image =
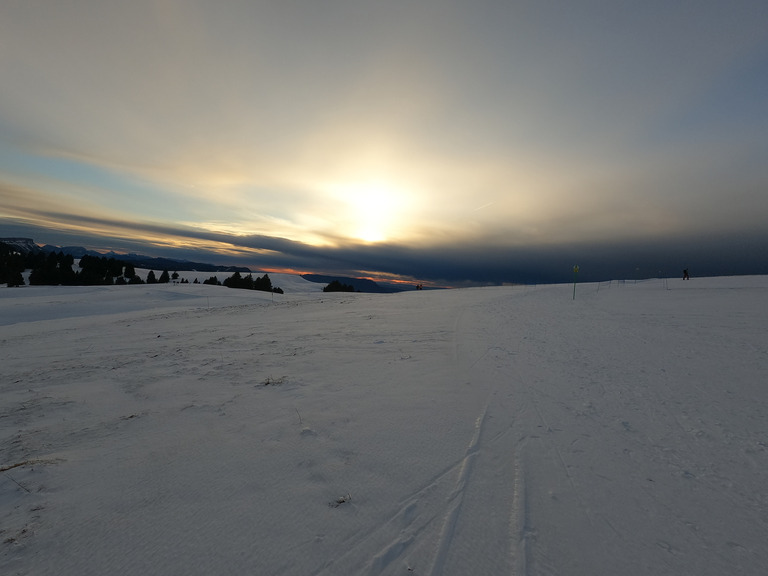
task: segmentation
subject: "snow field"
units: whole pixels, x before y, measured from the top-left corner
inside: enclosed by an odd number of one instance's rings
[[[764,384],[768,370],[768,277],[743,277],[578,285],[574,301],[570,285],[470,289],[390,294],[322,294],[318,285],[270,276],[285,296],[198,285],[154,285],[89,288],[30,287],[0,291],[0,325],[4,325],[0,398],[0,570],[5,574],[515,574],[761,574],[768,563],[768,393]]]

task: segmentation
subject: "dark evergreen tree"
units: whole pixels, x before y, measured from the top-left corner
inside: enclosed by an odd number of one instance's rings
[[[44,285],[46,276],[44,267],[37,268],[33,268],[29,275],[29,285]]]
[[[84,285],[113,284],[112,278],[109,274],[109,261],[104,257],[99,258],[94,256],[86,255],[80,259],[80,272],[78,276],[78,283]]]
[[[252,274],[247,274],[249,275],[243,278],[237,270],[233,275],[224,280],[223,285],[231,288],[248,289],[252,289],[271,292],[276,292],[280,289],[273,289],[271,281],[268,275],[266,274],[262,277],[258,277],[254,279]],[[283,293],[281,289],[279,293]]]
[[[56,255],[53,251],[40,258],[36,259],[35,266],[30,272],[29,281],[30,285],[58,285],[58,263]]]
[[[157,283],[157,279],[155,275],[154,271],[150,270],[147,276],[146,283],[149,284],[153,284]]]
[[[169,283],[170,281],[170,276],[168,272],[168,270],[164,270],[161,275],[158,281],[160,283]]]
[[[15,287],[24,285],[24,279],[21,271],[15,270],[10,270],[5,278],[8,287]]]
[[[0,242],[0,283],[6,283],[10,286],[24,285],[22,273],[27,267],[27,261],[32,259],[28,256],[26,257],[15,250],[12,246]]]
[[[323,292],[355,292],[354,286],[344,284],[337,280],[333,280],[333,281],[323,288]]]
[[[112,257],[107,260],[106,265],[106,272],[105,277],[114,278],[118,277],[123,275],[123,262]]]
[[[257,278],[254,282],[254,289],[263,291],[272,292],[273,287],[271,281],[267,273],[262,278]]]
[[[74,285],[78,283],[77,274],[74,269],[74,257],[70,254],[66,255],[61,252],[58,254],[59,270],[59,280],[62,285]]]
[[[223,285],[230,288],[239,288],[242,281],[242,277],[237,270],[233,275],[227,278],[223,281]]]

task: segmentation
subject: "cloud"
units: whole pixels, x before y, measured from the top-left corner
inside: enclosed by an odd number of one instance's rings
[[[755,231],[703,238],[683,234],[673,237],[615,242],[575,242],[567,244],[532,245],[514,248],[486,241],[474,244],[456,242],[440,246],[388,243],[377,244],[349,243],[332,246],[315,246],[282,238],[255,235],[243,236],[162,224],[133,226],[123,221],[112,222],[66,214],[77,224],[65,232],[0,218],[1,235],[33,237],[38,242],[65,245],[81,245],[100,251],[132,252],[200,262],[246,266],[255,271],[284,271],[296,273],[319,273],[371,277],[389,280],[419,281],[442,286],[493,285],[504,283],[552,283],[572,281],[572,265],[580,265],[579,281],[589,281],[676,276],[686,266],[697,276],[752,274],[768,274],[768,233]]]

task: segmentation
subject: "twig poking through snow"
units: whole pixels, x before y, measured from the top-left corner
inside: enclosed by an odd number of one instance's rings
[[[331,502],[329,502],[329,507],[336,508],[347,502],[351,501],[351,495],[350,493],[346,494],[348,495],[342,496]]]

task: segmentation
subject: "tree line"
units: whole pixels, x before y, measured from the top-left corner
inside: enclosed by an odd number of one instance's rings
[[[230,288],[256,290],[283,294],[284,292],[280,287],[273,287],[271,280],[267,273],[262,277],[256,277],[255,279],[251,273],[244,277],[237,271],[232,275],[221,282],[216,276],[212,276],[203,282],[203,284],[222,285]]]
[[[323,292],[356,292],[355,288],[351,285],[346,284],[341,282],[337,280],[332,280],[328,285],[323,288]]]
[[[79,262],[79,270],[75,268],[74,256],[58,252],[42,252],[22,254],[6,244],[0,242],[0,284],[5,284],[10,287],[25,285],[23,274],[24,270],[30,270],[28,281],[30,285],[114,285],[167,283],[171,282],[188,283],[186,279],[179,279],[178,272],[163,271],[158,278],[154,271],[150,270],[145,281],[136,272],[134,265],[121,259],[84,255]],[[249,289],[279,293],[284,293],[281,288],[273,287],[268,274],[255,278],[250,274],[244,277],[236,272],[221,283],[215,275],[202,282],[206,284],[221,285],[232,288]],[[196,278],[193,283],[199,283]]]

